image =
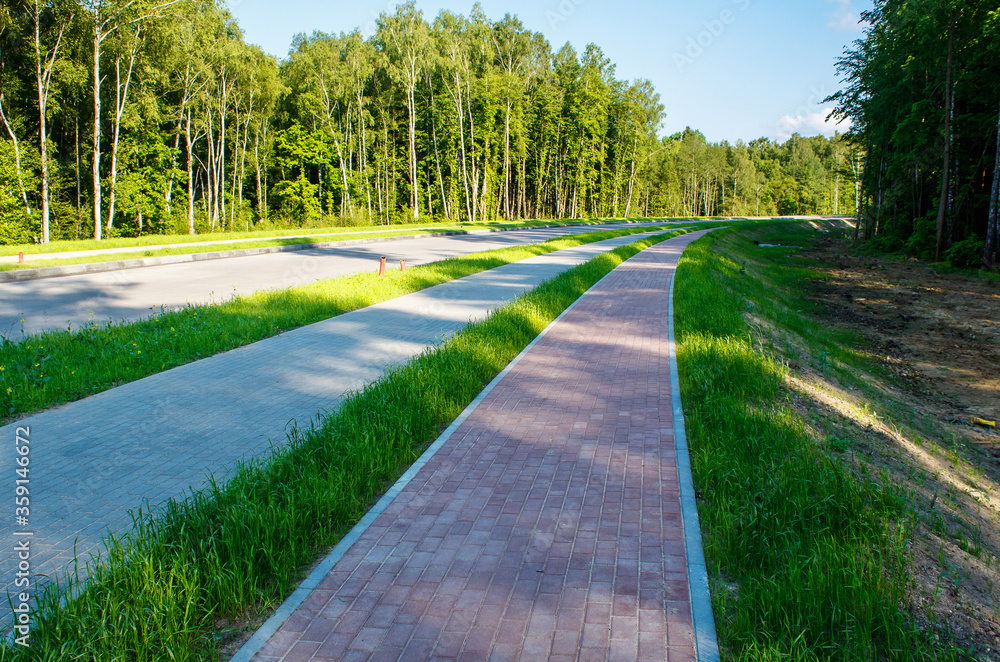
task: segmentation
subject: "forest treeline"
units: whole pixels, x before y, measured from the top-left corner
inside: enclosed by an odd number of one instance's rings
[[[659,138],[665,109],[650,81],[618,81],[613,63],[593,43],[579,54],[569,43],[555,52],[543,36],[525,29],[515,16],[492,21],[477,4],[468,17],[444,11],[429,22],[411,1],[379,16],[374,35],[316,33],[296,37],[288,57],[280,61],[245,41],[236,21],[218,0],[14,0],[0,5],[0,243],[174,232],[204,232],[289,224],[413,222],[428,219],[469,220],[696,215],[855,213],[863,157],[856,145],[838,136],[712,144],[694,130]]]
[[[962,266],[995,265],[998,259],[997,210],[1000,187],[1000,10],[995,0],[876,0],[873,9],[861,15],[868,25],[864,37],[847,50],[837,65],[845,88],[833,96],[837,115],[852,120],[850,139],[869,155],[863,169],[863,192],[858,234],[879,250],[906,250],[921,257],[948,260]]]

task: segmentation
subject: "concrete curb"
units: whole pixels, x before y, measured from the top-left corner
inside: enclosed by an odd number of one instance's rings
[[[259,255],[274,253],[388,242],[414,238],[488,234],[492,233],[556,228],[630,224],[639,225],[647,224],[664,225],[677,222],[668,220],[661,223],[654,221],[624,221],[617,221],[551,225],[440,232],[324,242],[316,242],[255,248],[237,249],[155,257],[129,259],[18,270],[0,271],[0,283],[115,271],[136,268]]]
[[[719,662],[720,655],[714,621],[707,573],[688,450],[681,397],[674,330],[674,288],[680,257],[670,282],[668,312],[668,339],[674,433],[686,553],[688,566],[687,570],[698,662]]]

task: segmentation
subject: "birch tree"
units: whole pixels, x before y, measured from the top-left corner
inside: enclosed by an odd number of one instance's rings
[[[61,8],[54,5],[43,6],[41,0],[34,0],[32,7],[34,46],[34,58],[39,119],[39,144],[41,163],[41,243],[49,243],[50,207],[50,177],[49,170],[47,112],[53,71],[67,26],[73,19],[73,15],[65,16]],[[43,46],[42,33],[42,20],[43,12],[49,13],[54,24],[52,30],[57,31],[51,46]]]
[[[377,22],[377,39],[383,52],[387,57],[387,69],[392,79],[402,85],[405,90],[408,122],[408,165],[410,189],[410,208],[414,222],[419,219],[419,184],[417,167],[416,126],[417,115],[416,104],[416,87],[421,78],[430,46],[429,28],[423,17],[422,12],[416,9],[415,0],[410,0],[404,4],[399,5],[393,15],[381,14]]]

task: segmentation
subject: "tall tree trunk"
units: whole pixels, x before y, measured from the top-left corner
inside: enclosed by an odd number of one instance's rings
[[[15,161],[16,173],[22,198],[27,213],[29,216],[32,212],[26,193],[26,190],[23,182],[19,143],[16,135],[4,112],[3,105],[4,96],[2,88],[0,88],[0,120],[2,120],[12,141],[15,154]]]
[[[860,173],[860,177],[856,179],[855,187],[856,189],[856,223],[854,235],[855,242],[859,237],[866,205],[864,203],[865,198],[862,197],[863,192],[868,170],[870,143],[866,148],[864,161]],[[758,215],[759,213],[759,202],[758,204]]]
[[[191,117],[192,111],[188,110],[187,114],[186,125],[185,138],[187,157],[188,191],[188,203],[187,214],[189,234],[194,236],[195,232],[194,204],[195,192],[194,165],[193,144],[191,133]]]
[[[206,143],[207,153],[207,163],[205,167],[205,179],[203,191],[206,212],[209,218],[209,230],[214,233],[218,219],[218,205],[216,181],[217,177],[217,161],[213,111],[209,108],[206,113],[207,125]]]
[[[127,97],[138,48],[138,45],[134,45],[131,50],[128,70],[123,89],[120,72],[120,55],[116,60],[115,64],[116,82],[116,105],[113,132],[113,138],[111,158],[111,176],[109,184],[109,198],[107,228],[110,230],[113,226],[115,210],[118,156],[121,130],[121,121],[127,101]],[[139,32],[137,28],[135,37],[138,44]]]
[[[984,263],[989,269],[996,265],[996,254],[999,242],[998,231],[998,209],[1000,194],[1000,112],[998,112],[997,136],[994,173],[988,220],[986,242],[984,254]]]
[[[50,219],[49,198],[49,183],[47,141],[46,111],[48,87],[48,74],[52,69],[43,74],[40,34],[40,28],[41,12],[39,0],[34,1],[34,41],[36,72],[37,95],[39,114],[39,138],[42,176],[41,219],[42,243],[49,243],[49,223]]]
[[[236,213],[237,193],[237,181],[239,174],[239,166],[238,153],[240,138],[240,129],[238,108],[234,107],[234,129],[235,135],[234,142],[232,171],[232,185],[230,191],[230,211],[229,215],[231,232],[235,230],[235,224],[238,218]]]
[[[885,156],[885,149],[880,149],[879,160],[878,178],[876,188],[874,223],[874,229],[871,226],[870,214],[866,216],[866,225],[864,238],[866,241],[875,235],[879,235],[879,230],[883,214],[884,192]]]
[[[39,56],[38,63],[37,75],[39,110],[39,136],[41,167],[41,230],[42,234],[41,243],[49,243],[49,233],[50,217],[49,194],[50,183],[49,178],[46,113],[45,93],[43,89],[41,65]],[[36,21],[36,50],[38,46],[38,30]],[[37,50],[35,54],[40,55]]]
[[[347,210],[350,217],[354,217],[353,205],[346,175],[346,171],[347,167],[343,156],[340,142],[336,134],[332,124],[330,127],[334,140],[338,155],[338,160],[342,176],[342,182],[344,189],[344,194],[341,205],[341,214],[344,215],[344,202],[346,201]]]
[[[259,158],[259,144],[260,138],[259,133],[255,132],[255,140],[254,144],[255,156],[254,162],[255,168],[257,200],[258,212],[260,218],[265,219],[262,184],[261,177],[261,170]]]
[[[525,150],[525,155],[521,158],[520,162],[518,188],[518,202],[517,217],[522,220],[527,218],[531,215],[528,210],[527,189],[527,153]]]
[[[81,187],[80,164],[80,150],[79,127],[79,119],[77,116],[75,124],[75,148],[76,166],[75,170],[76,186],[76,209],[77,217],[75,231],[75,239],[80,240],[80,226],[82,225],[81,208]]]
[[[510,195],[510,125],[511,103],[508,99],[506,106],[504,136],[503,195],[503,203],[504,213],[506,220],[511,220]]]
[[[834,215],[839,216],[839,198],[840,178],[840,174],[839,169],[836,173],[834,195]]]
[[[187,103],[189,99],[191,80],[190,75],[190,62],[186,69],[184,85],[182,93],[173,151],[171,159],[171,169],[170,176],[165,195],[165,200],[168,214],[171,214],[172,202],[172,198],[180,144],[180,140],[184,127],[185,111]]]
[[[469,156],[472,172],[472,185],[471,189],[472,195],[472,213],[470,221],[475,223],[478,217],[479,212],[478,173],[477,154],[475,134],[475,119],[472,106],[471,75],[466,77],[466,96],[467,102],[466,106],[469,117],[469,131],[470,135],[469,146]]]
[[[224,95],[220,105],[220,134],[217,155],[219,161],[217,182],[218,190],[217,195],[219,202],[220,226],[221,231],[225,232],[226,228],[225,175],[225,165],[226,141],[228,93],[224,91]],[[225,90],[225,81],[222,82]]]
[[[433,84],[429,82],[431,103],[430,106],[430,115],[432,131],[432,140],[434,149],[437,178],[440,190],[442,203],[442,210],[446,219],[451,220],[451,215],[448,198],[446,194],[444,181],[442,173],[436,130],[435,106],[434,99]]]
[[[949,27],[949,42],[946,73],[945,98],[944,110],[945,116],[944,132],[945,140],[941,186],[937,223],[937,231],[935,253],[935,261],[941,261],[944,249],[945,233],[949,185],[951,146],[952,141],[951,130],[952,96],[952,79],[954,40],[955,17],[953,13]]]
[[[419,221],[419,191],[417,167],[415,124],[416,120],[415,97],[415,82],[412,82],[407,88],[408,120],[408,133],[409,143],[408,148],[409,169],[411,184],[411,190],[410,203],[414,222]]]
[[[268,190],[267,173],[266,166],[260,169],[263,173],[263,187],[261,191],[261,195],[263,202],[261,210],[264,218],[269,216]],[[260,129],[260,134],[262,135],[265,145],[267,144],[268,122],[261,122]],[[265,150],[265,157],[266,155],[266,148]]]
[[[94,226],[94,240],[101,240],[102,236],[100,161],[101,112],[100,93],[101,82],[100,75],[100,44],[102,39],[99,18],[95,9],[92,51],[93,63],[92,73],[93,77],[93,151],[92,158],[93,198],[92,202]]]
[[[169,180],[165,180],[166,187],[165,198],[167,215],[171,215],[172,207],[172,195],[174,187],[175,176],[177,168],[177,162],[180,146],[180,138],[183,127],[183,106],[176,131],[171,159],[171,166]]]
[[[462,105],[462,92],[461,83],[459,79],[459,75],[456,71],[455,78],[455,90],[452,94],[455,101],[459,132],[458,137],[459,144],[457,154],[460,161],[459,166],[459,170],[461,171],[467,217],[467,220],[472,220],[471,200],[468,177],[466,151],[465,146],[464,113]]]
[[[428,217],[433,218],[433,200],[434,188],[431,179],[431,174],[429,166],[426,173],[427,207],[427,211]]]
[[[359,170],[364,184],[367,202],[367,212],[368,216],[367,223],[371,224],[371,219],[373,211],[371,196],[371,190],[370,179],[368,176],[368,161],[366,133],[366,122],[364,116],[363,104],[364,96],[363,87],[359,87],[357,92],[359,129],[358,133],[359,147]]]
[[[628,185],[626,203],[624,215],[627,220],[630,216],[630,212],[633,198],[634,186],[636,174],[636,169],[635,158],[633,157],[630,167],[630,175]]]

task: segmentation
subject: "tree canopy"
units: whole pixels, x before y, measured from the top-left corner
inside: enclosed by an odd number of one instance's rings
[[[873,9],[862,15],[868,25],[864,37],[847,50],[837,64],[845,88],[833,96],[837,115],[853,121],[849,141],[868,153],[863,175],[862,203],[858,221],[859,236],[886,250],[906,249],[917,256],[940,259],[945,257],[966,267],[984,261],[991,267],[997,259],[997,194],[1000,178],[1000,12],[995,1],[965,0],[876,0]]]
[[[279,61],[244,41],[240,28],[220,0],[14,0],[0,7],[0,243],[18,243],[50,239],[214,231],[289,224],[414,222],[421,219],[474,220],[728,214],[854,213],[862,158],[857,141],[795,136],[782,145],[769,140],[712,144],[694,130],[659,138],[665,111],[651,82],[618,80],[615,66],[595,43],[578,53],[568,44],[555,51],[543,35],[527,30],[515,15],[491,21],[477,4],[467,17],[444,11],[430,21],[411,0],[379,16],[373,36],[352,33],[297,35],[288,57]]]

